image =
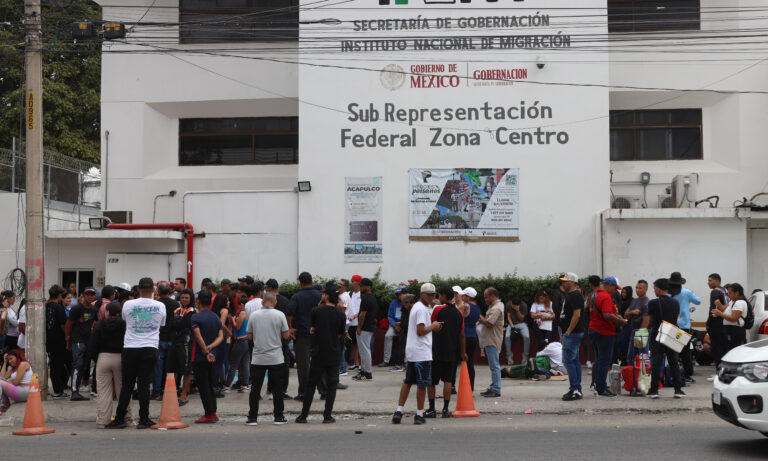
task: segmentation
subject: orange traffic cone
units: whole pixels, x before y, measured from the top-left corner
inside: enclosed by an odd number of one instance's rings
[[[453,417],[479,417],[480,413],[475,409],[468,370],[466,362],[462,362],[461,366],[461,370],[456,410],[452,413]]]
[[[33,435],[40,435],[54,433],[55,430],[46,427],[43,413],[38,376],[34,374],[30,381],[22,430],[13,432],[13,435],[22,435],[26,436]]]
[[[189,424],[183,423],[181,419],[180,410],[176,389],[174,373],[167,373],[166,382],[162,404],[160,417],[157,424],[151,427],[153,429],[180,429],[189,427]]]

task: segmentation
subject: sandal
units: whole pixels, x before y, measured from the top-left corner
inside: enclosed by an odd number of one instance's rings
[[[179,399],[178,401],[179,407],[186,405],[188,402],[188,400],[183,400]]]

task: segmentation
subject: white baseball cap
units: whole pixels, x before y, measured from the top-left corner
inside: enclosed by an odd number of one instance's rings
[[[477,298],[477,292],[474,288],[470,287],[468,287],[458,293],[461,295],[465,295],[473,299]]]
[[[463,291],[461,287],[457,285],[452,287],[453,292],[461,294],[462,290]]]
[[[126,291],[131,291],[132,288],[130,284],[125,282],[118,284],[118,287]]]
[[[578,275],[572,272],[568,272],[558,278],[561,281],[565,281],[578,282]]]
[[[434,294],[436,294],[436,289],[434,284],[430,283],[425,283],[421,285],[421,290],[420,288],[421,293]]]

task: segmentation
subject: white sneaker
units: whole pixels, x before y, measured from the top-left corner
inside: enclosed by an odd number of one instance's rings
[[[705,379],[709,382],[713,382],[715,380],[716,376],[717,375],[712,375],[712,376]]]
[[[342,372],[344,373],[339,373],[339,376],[348,376],[348,372]]]
[[[586,364],[586,365],[588,369],[592,369],[593,365],[591,361],[587,361]]]

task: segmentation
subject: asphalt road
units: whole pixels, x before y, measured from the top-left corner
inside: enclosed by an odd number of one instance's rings
[[[385,417],[343,420],[333,425],[322,425],[315,414],[308,425],[273,426],[265,417],[258,427],[246,427],[241,419],[231,419],[216,425],[197,426],[175,431],[138,430],[133,428],[118,430],[97,429],[90,423],[58,425],[56,434],[33,437],[13,437],[7,428],[0,428],[0,451],[5,459],[67,459],[150,460],[182,455],[187,459],[342,459],[352,456],[357,459],[374,460],[392,460],[394,456],[407,456],[411,459],[500,459],[637,460],[660,459],[721,460],[736,456],[740,459],[765,459],[768,455],[768,439],[758,433],[733,427],[710,414],[677,413],[664,415],[524,416],[486,416],[471,419],[431,420],[424,426],[413,426],[410,416],[399,426],[392,425]]]

